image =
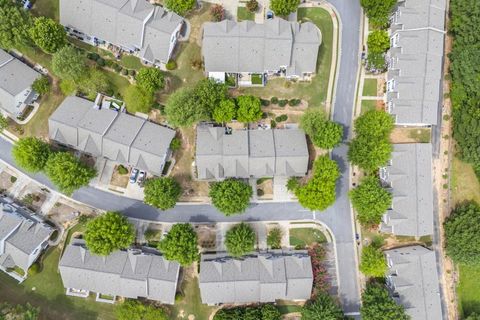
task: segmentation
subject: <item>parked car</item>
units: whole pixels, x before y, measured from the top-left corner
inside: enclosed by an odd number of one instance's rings
[[[143,186],[144,182],[146,178],[146,172],[142,170],[139,173],[138,177],[137,182],[139,186]]]
[[[138,173],[139,175],[139,170],[137,168],[133,168],[130,175],[129,182],[133,184],[134,183],[137,181]]]

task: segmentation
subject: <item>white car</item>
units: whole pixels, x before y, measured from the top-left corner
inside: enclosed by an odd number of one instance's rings
[[[138,173],[139,175],[139,170],[137,168],[133,168],[130,175],[129,182],[132,184],[136,182],[137,181]]]

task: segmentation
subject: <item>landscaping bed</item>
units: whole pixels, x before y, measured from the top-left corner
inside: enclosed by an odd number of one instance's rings
[[[300,248],[304,248],[311,245],[315,243],[321,244],[327,242],[327,239],[323,232],[317,229],[313,228],[291,228],[289,232],[290,233],[290,237],[289,241],[291,246]]]

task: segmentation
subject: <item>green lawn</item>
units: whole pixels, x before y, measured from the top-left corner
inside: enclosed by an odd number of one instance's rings
[[[196,319],[208,319],[214,308],[210,307],[206,305],[202,304],[200,297],[200,291],[197,278],[191,278],[184,280],[182,290],[185,296],[183,297],[181,301],[176,302],[172,309],[171,319],[177,319],[181,317],[179,315],[183,312],[185,319],[189,318],[189,315],[194,315]]]
[[[473,200],[480,204],[480,184],[471,165],[460,160],[459,158],[455,157],[452,162],[451,185],[452,198],[454,205],[465,201],[469,201]]]
[[[300,247],[305,247],[314,243],[323,243],[327,242],[325,235],[320,230],[312,228],[291,228],[290,231],[290,236],[289,241],[291,246]]]
[[[377,79],[365,79],[364,82],[363,92],[363,96],[377,96]]]
[[[95,302],[93,296],[87,299],[66,296],[60,276],[58,272],[58,264],[60,256],[60,249],[56,248],[50,248],[44,256],[42,271],[36,275],[29,277],[25,282],[20,285],[11,278],[2,272],[0,272],[0,301],[9,302],[15,304],[22,304],[27,302],[40,309],[40,315],[39,320],[62,319],[75,320],[80,319],[84,320],[95,319],[101,319],[106,320],[115,319],[114,312],[115,307],[109,304]]]
[[[252,12],[248,11],[246,7],[238,7],[237,12],[237,19],[239,22],[242,21],[247,20],[254,21],[255,17],[255,14]]]
[[[260,85],[263,84],[263,79],[261,74],[252,74],[251,76],[251,80],[252,84],[256,85]]]
[[[321,8],[299,8],[298,13],[298,20],[302,22],[311,21],[317,25],[321,31],[322,35],[322,43],[320,47],[317,62],[317,74],[310,83],[294,83],[281,79],[268,80],[266,87],[260,87],[240,88],[239,92],[243,94],[250,94],[266,98],[276,97],[289,99],[294,98],[300,98],[306,100],[311,107],[324,107],[326,99],[328,87],[328,83],[332,61],[333,27],[332,19],[329,13],[325,10]]]
[[[59,21],[59,0],[35,0],[34,3],[32,10],[33,15],[38,16],[45,16],[53,19],[57,21]]]
[[[363,113],[371,110],[375,110],[376,109],[376,105],[377,101],[375,100],[362,100],[361,104],[362,112]]]
[[[129,81],[124,77],[114,72],[103,70],[103,72],[107,75],[112,86],[113,91],[115,96],[119,98],[123,97],[127,88],[131,85]],[[119,92],[120,96],[118,94]]]
[[[139,58],[135,56],[124,54],[121,58],[120,64],[125,68],[130,69],[138,70],[143,67],[143,66]]]
[[[480,313],[480,265],[472,266],[460,265],[460,280],[457,289],[458,299],[459,303],[460,315],[466,317],[473,312]]]

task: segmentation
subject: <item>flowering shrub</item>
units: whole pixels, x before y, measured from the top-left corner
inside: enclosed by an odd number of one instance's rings
[[[324,263],[326,256],[326,251],[324,247],[320,244],[316,244],[308,248],[308,253],[311,258],[313,277],[313,289],[312,296],[316,296],[320,292],[326,292],[330,289],[330,285],[328,272],[326,267]]]

